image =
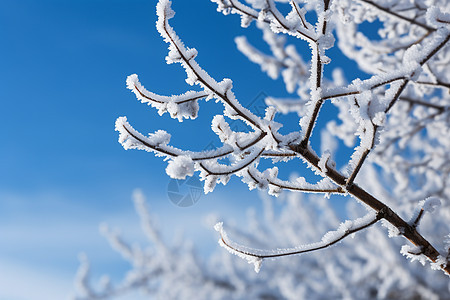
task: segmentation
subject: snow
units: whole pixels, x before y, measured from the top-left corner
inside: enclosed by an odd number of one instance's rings
[[[205,181],[204,184],[204,193],[207,194],[214,191],[218,178],[218,176],[212,175],[203,175],[203,173],[201,173],[201,179]]]
[[[400,251],[400,253],[413,262],[416,261],[420,262],[423,266],[426,264],[427,258],[424,254],[423,256],[421,249],[419,247],[407,245],[403,245]]]
[[[339,228],[335,231],[330,231],[325,234],[322,239],[321,242],[322,245],[326,245],[338,240],[342,238],[350,232],[352,231],[356,231],[360,228],[362,228],[368,225],[377,219],[375,212],[370,212],[365,216],[352,221],[348,220],[340,224]]]
[[[447,98],[442,91],[448,81],[445,68],[448,49],[443,47],[449,37],[448,14],[433,8],[428,9],[427,16],[418,16],[413,23],[381,10],[368,2],[360,4],[349,1],[337,1],[325,12],[323,2],[300,4],[291,0],[291,10],[286,17],[280,12],[273,0],[251,0],[244,4],[237,0],[214,0],[220,12],[239,14],[244,27],[254,20],[270,50],[269,55],[252,46],[245,37],[238,37],[235,41],[239,50],[273,79],[281,75],[287,92],[296,94],[286,101],[269,97],[265,101],[270,104],[263,119],[241,105],[234,95],[232,79],[215,80],[196,62],[197,50],[185,46],[168,22],[174,15],[170,1],[160,1],[157,8],[158,19],[157,29],[168,44],[167,63],[179,63],[185,70],[187,84],[198,87],[201,91],[189,91],[181,95],[163,96],[145,90],[135,74],[128,77],[127,84],[139,100],[180,121],[197,116],[199,98],[213,99],[223,105],[223,113],[212,118],[211,128],[218,136],[223,145],[215,150],[196,152],[169,147],[170,134],[160,131],[144,136],[132,128],[125,118],[119,118],[116,123],[120,141],[125,149],[139,149],[154,152],[168,160],[167,175],[181,180],[199,170],[205,193],[213,192],[217,183],[227,184],[233,174],[237,176],[250,188],[268,189],[269,194],[279,196],[283,190],[322,194],[345,193],[346,184],[355,182],[387,204],[391,197],[403,204],[436,195],[445,195],[447,183],[442,177],[442,170],[448,160],[448,140],[444,141],[442,128],[448,128]],[[291,251],[295,254],[324,248],[377,221],[377,215],[372,212],[362,218],[342,223],[337,230],[329,231],[319,242],[291,248],[268,251],[246,248],[229,240],[221,224],[215,227],[221,234],[221,245],[250,262],[258,272],[263,259]],[[341,73],[335,71],[331,81],[323,76],[323,65],[331,61],[325,51],[336,46],[334,32],[338,39],[338,46],[344,54],[353,59],[371,76],[367,80],[355,79],[349,85]],[[277,163],[298,158],[323,179],[313,183],[307,177],[299,176],[284,180],[278,177]],[[321,156],[316,155],[311,138],[317,134],[316,124],[323,115],[318,114],[325,101],[329,101],[340,110],[335,119],[325,120]],[[336,156],[340,140],[353,149],[350,160],[344,162],[348,172],[341,178],[327,178],[339,170],[330,171],[336,164],[330,159]],[[301,130],[295,130],[285,135],[278,132],[283,124],[277,122],[278,113],[297,112]],[[381,23],[381,41],[373,40],[359,31],[358,24],[376,19]],[[287,45],[286,34],[307,41],[312,54],[310,63],[305,63],[294,44]],[[430,198],[419,203],[409,224],[417,226],[422,212],[434,210],[440,201]],[[227,119],[244,121],[250,132],[233,132]],[[404,234],[405,228],[398,228],[383,220],[390,237]],[[401,252],[409,258],[418,259],[417,249],[405,247]],[[306,21],[306,11],[314,11],[317,21],[314,26]],[[380,167],[375,176],[360,175],[375,164]],[[380,293],[386,295],[394,282],[386,282]],[[406,17],[410,7],[402,1],[396,9],[403,9]],[[271,158],[273,166],[260,165],[260,159]],[[346,26],[338,21],[336,14],[345,15]],[[300,141],[306,149],[296,150]],[[355,147],[355,135],[361,140]],[[426,19],[431,28],[421,23]],[[420,181],[421,187],[411,187]]]
[[[217,134],[222,142],[228,144],[233,145],[235,140],[235,135],[230,128],[229,124],[225,121],[225,118],[221,115],[215,115],[213,118],[211,127],[213,131]]]
[[[159,130],[154,133],[149,135],[150,139],[155,143],[155,145],[159,147],[167,145],[170,141],[171,135],[165,131],[163,130]]]
[[[419,216],[421,212],[427,212],[432,213],[438,208],[441,206],[441,202],[439,198],[435,197],[430,197],[428,198],[420,201],[415,209],[409,222],[410,225],[415,225],[415,226],[419,225],[419,221],[420,221]],[[424,215],[420,216],[420,217],[424,217],[422,216]]]
[[[262,260],[268,258],[274,259],[285,255],[289,253],[292,255],[299,254],[324,248],[334,244],[344,238],[350,233],[355,232],[373,223],[377,218],[376,213],[370,213],[365,216],[352,221],[349,220],[340,224],[339,228],[335,231],[329,231],[322,237],[321,241],[316,243],[298,246],[294,248],[290,248],[271,250],[265,251],[267,250],[253,249],[240,245],[230,240],[226,232],[223,228],[223,222],[217,223],[214,227],[220,234],[219,244],[230,252],[244,259],[250,264],[254,264],[255,272],[259,273],[262,264]]]
[[[396,227],[387,221],[386,220],[382,220],[381,222],[383,226],[387,228],[388,230],[388,236],[391,238],[399,236],[401,233],[401,231]]]
[[[432,26],[436,28],[446,26],[448,27],[450,23],[450,11],[449,13],[448,8],[447,6],[447,11],[442,11],[443,8],[441,7],[432,6],[427,9],[426,18],[427,23]]]
[[[249,264],[253,264],[254,265],[254,269],[256,273],[259,273],[262,263],[262,258],[250,254],[250,253],[246,254],[245,251],[239,251],[235,250],[233,246],[235,244],[231,241],[230,241],[227,234],[223,228],[223,222],[218,222],[214,227],[215,230],[220,233],[219,245],[223,247],[231,253],[240,257],[241,258],[245,259]]]
[[[198,99],[204,98],[208,97],[208,93],[201,91],[189,91],[181,95],[163,96],[153,93],[145,89],[144,86],[140,83],[136,74],[133,74],[127,77],[127,88],[131,90],[141,102],[150,105],[158,110],[159,115],[162,115],[168,111],[172,118],[178,119],[181,123],[186,118],[196,119],[199,108],[198,103]]]
[[[168,165],[166,169],[166,173],[172,178],[177,179],[185,179],[187,175],[188,176],[192,176],[194,172],[194,163],[190,157],[188,156],[183,156],[185,155],[176,157],[169,161]]]
[[[325,175],[327,172],[327,165],[329,158],[330,160],[331,153],[327,150],[326,150],[321,157],[319,161],[318,166],[321,172]]]
[[[435,262],[431,262],[430,264],[432,269],[435,270],[442,270],[442,266],[444,266],[448,264],[448,262],[446,258],[442,256],[438,256],[438,257]],[[447,276],[450,276],[448,273]]]
[[[373,124],[379,126],[383,126],[383,125],[385,122],[386,118],[386,114],[383,112],[379,111],[378,113],[377,111],[372,119]]]

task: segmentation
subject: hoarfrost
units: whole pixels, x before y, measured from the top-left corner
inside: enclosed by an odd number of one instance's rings
[[[260,270],[262,265],[262,258],[258,257],[253,256],[255,255],[246,254],[245,251],[239,251],[235,248],[234,247],[234,242],[230,241],[227,234],[223,228],[223,222],[218,222],[214,227],[215,230],[220,233],[221,238],[219,240],[219,245],[223,247],[231,253],[240,257],[246,260],[249,264],[253,264],[254,265],[254,269],[257,274]]]
[[[422,254],[422,252],[421,248],[415,246],[403,245],[401,249],[400,253],[412,261],[412,262],[417,261],[424,265],[426,264],[427,258],[426,256]]]
[[[293,248],[295,254],[321,249],[373,224],[382,218],[390,236],[407,235],[417,244],[424,244],[415,232],[423,213],[437,206],[437,200],[421,201],[409,224],[398,228],[391,224],[398,224],[397,217],[409,211],[409,203],[437,195],[448,200],[447,166],[449,161],[448,116],[448,43],[450,35],[448,10],[440,8],[443,1],[424,2],[419,6],[411,6],[410,1],[401,1],[395,5],[387,2],[360,1],[308,2],[290,1],[291,9],[287,15],[278,10],[277,4],[288,0],[252,0],[245,3],[238,0],[215,0],[221,13],[241,15],[242,26],[248,26],[254,19],[270,52],[261,52],[243,37],[235,38],[238,49],[272,78],[282,77],[286,90],[293,95],[286,99],[266,98],[266,103],[270,104],[263,119],[236,100],[231,79],[215,80],[196,62],[197,50],[185,46],[168,22],[174,15],[170,1],[162,0],[157,5],[157,29],[168,45],[167,63],[179,63],[185,70],[187,83],[198,87],[201,91],[188,91],[182,95],[163,96],[147,91],[140,83],[135,73],[127,78],[127,86],[139,100],[180,121],[198,116],[198,99],[213,99],[223,105],[223,113],[212,118],[211,128],[218,136],[223,145],[214,150],[196,152],[169,147],[170,135],[162,130],[145,136],[134,130],[124,117],[117,119],[116,128],[119,133],[119,141],[125,149],[139,149],[153,152],[169,161],[166,171],[172,178],[184,178],[199,170],[205,193],[213,191],[217,183],[227,184],[232,175],[236,175],[251,188],[268,189],[269,194],[279,196],[283,190],[329,195],[334,193],[349,194],[369,207],[385,207],[392,197],[399,208],[399,214],[370,214],[364,218],[342,223],[337,230],[327,233],[320,242]],[[370,78],[363,80],[356,78],[349,85],[341,72],[335,71],[331,80],[323,76],[324,65],[331,60],[333,52],[327,50],[337,46],[348,57],[354,60]],[[323,179],[311,184],[302,176],[285,180],[278,178],[278,163],[297,159]],[[321,156],[316,155],[314,138],[323,105],[330,101],[339,111],[336,118],[324,118],[326,133],[322,133]],[[281,133],[278,112],[287,114],[294,111],[299,127],[286,134]],[[341,141],[354,151],[340,171],[331,159],[337,155]],[[358,25],[376,20],[380,21],[379,40],[365,35]],[[289,44],[288,36],[306,41],[311,51],[310,62],[305,62],[295,43]],[[233,244],[232,248],[254,264],[256,271],[260,267],[262,252],[252,256],[250,251]],[[226,117],[244,122],[250,130],[238,131],[226,121]],[[386,282],[379,290],[379,297],[387,296],[394,282]],[[437,221],[449,219],[448,209],[441,209]],[[432,262],[437,256],[437,250],[431,247],[426,254]],[[405,249],[402,254],[420,256],[415,249]],[[259,162],[266,158],[275,166],[269,167]],[[267,257],[276,257],[282,250],[277,250]],[[339,276],[329,269],[336,281]],[[231,245],[226,235],[223,243]],[[361,141],[355,146],[355,135]],[[367,169],[374,170],[369,177]],[[308,22],[314,19],[315,26]]]
[[[419,203],[415,209],[409,223],[411,225],[417,226],[418,225],[423,213],[426,212],[433,213],[437,208],[441,206],[441,202],[439,198],[435,197],[430,197],[426,199],[419,202]]]
[[[187,175],[188,176],[192,176],[194,172],[194,163],[190,157],[188,156],[179,156],[170,160],[166,169],[166,173],[172,178],[177,179],[185,179]]]

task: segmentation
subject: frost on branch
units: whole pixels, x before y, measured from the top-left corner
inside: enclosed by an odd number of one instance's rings
[[[423,255],[421,249],[418,247],[414,247],[406,245],[402,246],[400,253],[405,256],[413,262],[416,261],[420,262],[423,266],[426,263],[427,259],[425,255]]]
[[[260,271],[263,259],[273,259],[285,256],[297,255],[303,253],[317,251],[328,247],[337,243],[349,235],[351,235],[376,223],[380,219],[375,213],[368,213],[365,217],[357,219],[353,221],[349,220],[340,224],[338,230],[327,232],[322,238],[320,242],[298,246],[294,248],[280,249],[269,251],[249,248],[238,244],[229,239],[227,234],[223,228],[223,222],[217,223],[214,227],[220,234],[219,244],[230,252],[244,259],[249,263],[253,263],[256,274]]]
[[[267,24],[258,20],[257,25],[263,32],[263,39],[269,46],[272,52],[272,56],[263,53],[251,45],[244,36],[237,37],[235,40],[238,50],[242,52],[251,61],[260,65],[262,71],[266,72],[272,79],[277,79],[281,73],[286,87],[286,89],[289,93],[293,93],[297,87],[298,89],[297,93],[300,95],[305,93],[309,86],[300,84],[309,77],[308,66],[304,61],[293,45],[289,45],[285,46],[285,38],[274,33]]]
[[[239,250],[235,250],[235,246],[233,242],[229,240],[229,239],[226,232],[224,231],[222,222],[218,222],[214,227],[215,230],[219,233],[221,237],[218,244],[225,248],[231,253],[236,255],[246,260],[249,264],[253,264],[255,272],[257,273],[260,271],[262,263],[262,258],[258,257],[254,255],[248,254],[244,251],[240,249]],[[254,249],[249,249],[252,250]]]
[[[150,105],[158,110],[159,116],[167,112],[168,112],[172,118],[176,118],[181,122],[185,118],[196,119],[199,107],[197,100],[208,96],[208,94],[204,92],[189,91],[184,94],[170,97],[165,96],[161,96],[146,90],[140,83],[136,74],[134,74],[127,77],[127,86],[136,96],[141,102]]]
[[[236,259],[221,248],[216,248],[211,257],[203,255],[201,250],[191,249],[186,242],[171,242],[163,238],[155,221],[157,212],[150,209],[141,192],[134,192],[135,205],[146,240],[137,243],[125,235],[122,239],[132,251],[130,256],[122,256],[128,267],[122,277],[115,276],[108,280],[108,276],[96,276],[101,270],[91,266],[86,255],[80,256],[80,265],[74,282],[75,300],[130,298],[147,298],[164,299],[169,296],[174,299],[202,299],[206,300],[251,299],[341,299],[352,297],[358,299],[416,299],[431,300],[445,299],[450,292],[447,277],[442,273],[405,260],[398,251],[402,241],[388,238],[382,228],[375,225],[348,238],[334,247],[305,255],[293,256],[287,259],[266,260],[258,275],[243,259]],[[261,248],[269,249],[276,245],[285,245],[308,243],[332,228],[338,228],[340,221],[330,202],[319,195],[306,195],[288,192],[275,200],[260,194],[264,206],[261,213],[248,213],[244,224],[232,225],[231,220],[226,220],[228,233],[240,240],[249,241]],[[355,205],[349,205],[346,209],[347,214],[355,218],[365,210]],[[220,216],[205,216],[211,230]],[[215,239],[216,232],[211,231],[211,243]],[[114,251],[121,251],[113,246]],[[434,236],[440,235],[435,231]]]
[[[172,117],[181,121],[185,118],[196,118],[198,110],[197,100],[201,98],[214,98],[225,106],[223,116],[215,116],[212,122],[212,128],[223,143],[222,147],[212,151],[195,152],[183,150],[168,145],[168,139],[163,143],[159,143],[155,133],[147,137],[132,128],[125,118],[119,118],[116,123],[116,130],[120,132],[119,140],[126,149],[140,149],[152,152],[169,159],[167,174],[173,178],[184,178],[192,175],[196,171],[200,172],[201,179],[205,181],[205,192],[212,192],[217,182],[226,184],[232,174],[239,176],[248,183],[250,188],[257,186],[261,188],[269,188],[274,194],[276,190],[290,189],[330,193],[342,191],[332,184],[312,183],[287,182],[279,179],[265,171],[257,170],[260,158],[271,158],[275,160],[285,160],[298,156],[287,147],[294,135],[283,136],[277,131],[282,125],[274,121],[276,109],[272,107],[267,109],[266,116],[262,119],[252,113],[238,102],[232,91],[232,80],[224,79],[220,82],[215,81],[196,62],[197,51],[186,47],[169,24],[168,20],[174,16],[170,1],[160,1],[157,6],[157,28],[163,38],[169,45],[168,63],[180,63],[185,69],[187,76],[187,82],[191,85],[199,85],[203,91],[190,91],[182,95],[169,97],[157,95],[144,89],[135,75],[128,76],[127,85],[136,95],[141,102],[146,103],[157,109],[159,113],[169,112]],[[306,67],[298,54],[292,46],[288,46],[285,51],[283,41],[267,28],[263,26],[265,33],[265,39],[278,59],[283,59],[283,68],[287,68],[284,73],[297,73],[296,77],[289,76],[289,81],[285,75],[286,84],[291,85],[305,77]],[[227,122],[224,117],[241,120],[253,130],[247,133],[231,131]],[[230,164],[224,164],[218,161],[226,157]],[[286,71],[289,67],[293,71]],[[249,45],[242,46],[247,49]]]
[[[194,163],[190,157],[188,156],[178,156],[176,157],[170,161],[166,169],[167,174],[172,178],[177,179],[185,179],[187,175],[188,176],[192,176],[194,172]]]
[[[434,197],[430,197],[426,199],[421,201],[420,201],[413,214],[410,220],[410,225],[417,227],[422,217],[425,212],[433,213],[437,208],[441,206],[441,202],[438,198]]]
[[[175,16],[170,1],[160,0],[157,6],[157,29],[169,47],[166,63],[179,63],[186,72],[186,82],[201,89],[176,96],[166,97],[145,90],[133,74],[126,82],[139,100],[157,109],[160,114],[167,112],[174,118],[180,120],[197,117],[199,98],[214,99],[223,106],[223,113],[213,117],[211,127],[223,144],[217,149],[197,152],[169,146],[169,133],[158,131],[147,136],[140,134],[122,116],[116,123],[120,143],[127,149],[138,149],[152,152],[168,161],[167,174],[174,178],[184,178],[199,171],[206,193],[213,191],[217,183],[227,184],[233,175],[238,176],[250,189],[259,188],[277,196],[284,190],[325,194],[344,194],[365,205],[370,211],[367,222],[345,223],[331,237],[304,249],[317,250],[341,240],[356,229],[362,230],[380,220],[388,227],[390,236],[404,236],[416,247],[402,252],[412,254],[417,249],[443,271],[450,274],[450,267],[441,263],[442,254],[437,247],[449,232],[450,190],[450,139],[448,135],[450,118],[449,27],[445,0],[438,0],[416,3],[407,0],[393,1],[347,0],[302,2],[266,0],[262,1],[214,0],[223,14],[239,14],[244,27],[255,21],[272,53],[256,49],[244,36],[236,39],[238,49],[272,78],[282,75],[286,90],[293,95],[285,100],[269,96],[265,101],[270,105],[263,119],[243,106],[234,95],[232,79],[215,80],[196,62],[197,50],[185,46],[168,21]],[[422,203],[409,223],[400,216],[410,214],[411,205],[429,197],[439,197],[443,207],[436,214],[440,239],[428,240],[431,219],[420,217],[434,201]],[[367,79],[356,78],[351,69],[334,70],[332,78],[325,78],[323,69],[332,67],[334,46],[355,63],[367,75]],[[307,173],[288,180],[279,177],[282,162],[289,161],[305,165],[321,178],[312,183]],[[292,123],[300,126],[287,133],[282,133],[278,112],[294,115]],[[365,33],[364,26],[375,21],[379,25],[377,36]],[[248,127],[244,130],[232,130],[229,120],[240,120]],[[320,113],[328,103],[338,109],[335,116]],[[316,154],[314,137],[319,134],[323,139],[320,144],[322,156]],[[304,55],[297,47],[299,43],[306,43],[312,55]],[[233,251],[248,257],[252,252],[232,247]],[[289,5],[286,16],[278,7],[282,5]],[[349,155],[339,155],[342,143]],[[258,267],[261,260],[250,260]],[[269,164],[259,164],[267,159]],[[265,258],[258,253],[255,258]]]

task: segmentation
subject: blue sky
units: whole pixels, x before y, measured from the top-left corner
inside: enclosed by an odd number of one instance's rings
[[[204,228],[200,216],[212,211],[239,220],[244,219],[246,207],[260,204],[255,193],[235,179],[227,187],[219,186],[212,195],[203,196],[196,205],[184,209],[174,206],[167,198],[168,178],[164,170],[167,164],[150,154],[140,151],[125,151],[117,141],[118,136],[114,129],[115,118],[125,115],[134,127],[144,133],[163,129],[174,133],[172,139],[174,145],[186,145],[198,151],[217,139],[210,129],[211,118],[223,108],[213,102],[201,103],[199,120],[180,123],[165,116],[159,117],[156,111],[140,103],[124,85],[127,75],[137,73],[146,89],[168,95],[183,92],[190,88],[184,81],[185,75],[180,65],[165,65],[166,46],[155,29],[155,1],[133,0],[39,0],[1,0],[0,5],[0,35],[2,42],[0,49],[0,108],[3,124],[0,152],[0,299],[61,299],[72,290],[72,279],[78,265],[77,254],[84,251],[93,261],[94,275],[105,273],[120,274],[126,267],[119,256],[112,251],[98,232],[98,224],[106,220],[112,227],[120,227],[131,239],[142,240],[130,198],[134,188],[141,188],[146,195],[153,213],[157,215],[164,232],[170,238],[176,228],[184,227],[189,238],[205,241],[198,248],[213,249],[216,245],[216,238],[211,230]],[[263,93],[275,96],[286,96],[280,80],[272,81],[235,49],[234,36],[245,34],[254,44],[263,46],[260,33],[255,28],[241,29],[238,17],[218,14],[214,4],[208,1],[174,1],[173,7],[177,14],[171,23],[187,46],[196,48],[199,53],[197,60],[217,81],[226,77],[233,78],[235,95],[246,105]],[[33,293],[34,287],[39,287],[39,294]],[[349,63],[340,57],[342,65]]]

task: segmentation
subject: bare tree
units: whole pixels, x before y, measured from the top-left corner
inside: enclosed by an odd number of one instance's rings
[[[274,251],[253,249],[232,241],[218,222],[215,227],[220,233],[220,245],[253,263],[258,273],[263,259],[271,259],[324,249],[379,222],[388,228],[389,236],[403,236],[411,243],[401,247],[401,253],[412,260],[429,261],[433,269],[440,269],[448,276],[450,272],[450,251],[444,241],[450,230],[450,113],[450,73],[448,69],[450,58],[448,43],[450,35],[450,16],[446,0],[424,1],[387,1],[343,0],[326,1],[248,0],[244,3],[237,0],[212,0],[224,14],[239,14],[243,28],[255,21],[272,53],[266,54],[252,46],[244,37],[236,38],[237,48],[272,78],[283,77],[287,91],[296,95],[291,99],[266,98],[268,106],[264,117],[260,117],[243,106],[235,97],[230,78],[217,82],[196,62],[197,51],[184,45],[168,22],[174,15],[170,1],[160,0],[157,6],[157,29],[169,46],[167,63],[180,63],[186,71],[188,84],[197,85],[201,89],[174,96],[161,96],[146,90],[135,75],[128,76],[127,85],[141,101],[179,120],[197,118],[200,99],[214,99],[224,106],[223,114],[214,116],[211,127],[223,144],[215,150],[197,152],[169,146],[171,134],[161,130],[145,136],[134,129],[123,116],[117,119],[116,129],[120,134],[119,140],[125,149],[138,149],[156,153],[168,160],[167,173],[171,178],[182,179],[198,171],[204,183],[204,193],[212,192],[218,182],[226,185],[232,175],[238,176],[252,189],[268,190],[270,195],[278,195],[284,190],[307,193],[348,195],[367,208],[368,214],[342,223],[336,230],[326,233],[319,242]],[[342,71],[335,69],[331,80],[323,77],[323,69],[333,58],[327,57],[327,50],[336,46],[370,76],[367,80],[356,79],[348,84]],[[278,165],[287,160],[299,160],[323,178],[317,182],[309,182],[310,178],[300,177],[283,179],[278,176]],[[288,134],[280,134],[281,124],[276,121],[276,113],[292,113],[300,127]],[[338,108],[336,117],[327,119],[325,129],[318,133],[315,129],[322,107],[327,101]],[[352,155],[342,168],[337,168],[334,160],[338,144],[353,148]],[[287,44],[287,36],[307,42],[311,51],[311,62],[305,62],[294,44]],[[360,29],[362,23],[378,20],[380,40],[365,35]],[[313,133],[321,135],[321,155],[317,154],[310,143]],[[232,131],[228,120],[241,120],[249,128],[245,131]],[[418,229],[425,212],[435,211],[433,222]],[[260,159],[270,159],[274,167],[261,169]],[[286,16],[278,10],[280,5],[290,5],[290,11]],[[357,247],[379,242],[366,237],[366,241]],[[382,249],[377,254],[383,259],[390,254]],[[250,238],[247,246],[256,246]]]

